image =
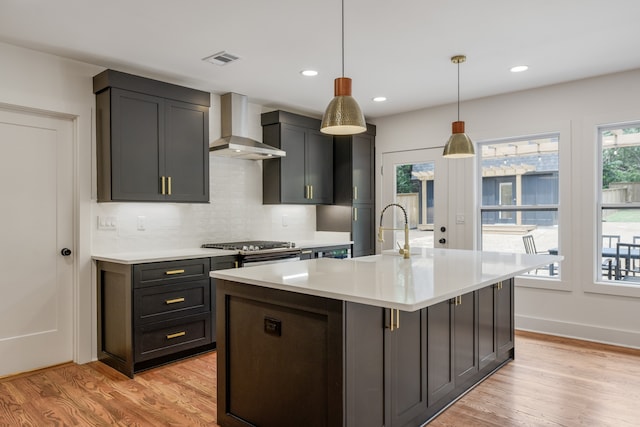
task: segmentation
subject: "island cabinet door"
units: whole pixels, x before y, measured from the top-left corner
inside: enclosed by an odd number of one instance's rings
[[[383,427],[385,423],[385,357],[384,353],[385,341],[387,337],[384,326],[386,309],[346,301],[344,310],[345,324],[345,371],[344,375],[345,389],[345,426],[350,427]]]
[[[388,391],[385,426],[406,426],[415,425],[414,419],[424,419],[420,416],[427,411],[427,353],[427,310],[423,309],[413,312],[409,312],[394,310],[385,310],[386,319],[385,352],[385,359],[389,361],[385,374]]]
[[[453,338],[454,342],[454,363],[455,381],[456,387],[465,385],[465,382],[473,378],[478,371],[478,346],[477,323],[476,319],[478,311],[476,292],[471,292],[458,297],[454,306]]]
[[[479,357],[479,369],[481,370],[495,362],[497,357],[496,336],[496,303],[497,285],[491,285],[477,291],[478,305],[478,335]]]
[[[499,361],[503,361],[511,357],[514,346],[514,300],[513,296],[514,288],[514,279],[509,279],[498,283],[496,290],[496,336],[497,356]]]
[[[453,354],[454,349],[453,336],[453,323],[454,307],[453,300],[447,300],[427,308],[427,382],[428,404],[430,408],[448,395],[455,388],[454,361]]]

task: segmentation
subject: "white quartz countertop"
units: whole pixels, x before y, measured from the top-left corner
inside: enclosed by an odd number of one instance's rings
[[[175,260],[212,257],[230,255],[237,255],[239,251],[201,248],[184,248],[180,249],[152,250],[124,252],[100,253],[93,254],[92,257],[95,260],[125,264],[134,264]],[[301,249],[350,245],[354,242],[299,241],[301,242],[295,242],[295,247]]]
[[[486,286],[545,265],[562,260],[563,256],[517,254],[447,249],[416,249],[409,260],[400,256],[387,254],[341,260],[325,258],[215,271],[210,273],[211,277],[293,292],[408,311],[415,311]]]
[[[96,260],[125,264],[135,264],[152,262],[156,262],[198,258],[204,258],[228,255],[237,255],[239,251],[199,248],[188,248],[184,249],[153,250],[132,252],[123,252],[99,254],[93,254],[92,258]]]

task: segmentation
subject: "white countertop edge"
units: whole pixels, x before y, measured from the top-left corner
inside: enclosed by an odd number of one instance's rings
[[[524,267],[505,274],[495,276],[479,282],[458,287],[454,290],[443,293],[435,297],[410,304],[394,302],[355,295],[329,291],[322,289],[297,286],[293,284],[285,284],[261,280],[249,277],[242,277],[242,269],[220,270],[210,272],[210,277],[225,280],[264,287],[268,288],[345,301],[386,308],[391,308],[411,312],[425,308],[447,300],[485,287],[545,265],[552,261],[562,260],[563,256],[538,255],[546,260],[538,265]],[[355,262],[358,258],[349,260],[330,259],[331,262]]]
[[[179,260],[199,258],[205,258],[230,255],[237,255],[238,251],[223,250],[217,249],[196,248],[190,249],[179,249],[151,251],[128,252],[105,254],[93,254],[92,258],[97,261],[101,261],[125,264],[134,264]]]

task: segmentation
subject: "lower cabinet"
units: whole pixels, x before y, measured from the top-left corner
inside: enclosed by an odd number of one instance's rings
[[[291,426],[408,427],[422,425],[434,417],[479,382],[513,357],[513,281],[509,280],[471,292],[414,312],[407,312],[239,283],[220,279],[216,290],[219,301],[218,319],[217,404],[218,423],[222,426]]]
[[[513,280],[511,279],[451,299],[415,312],[406,312],[350,303],[346,303],[345,314],[346,353],[345,362],[346,426],[414,426],[432,418],[481,380],[513,357]]]
[[[214,348],[212,308],[215,304],[215,294],[212,290],[209,277],[210,258],[195,259],[130,265],[99,261],[98,266],[98,359],[132,378],[135,372]]]

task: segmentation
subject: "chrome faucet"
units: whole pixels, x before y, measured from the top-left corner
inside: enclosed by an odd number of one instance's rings
[[[409,233],[408,217],[406,211],[404,207],[395,203],[387,205],[381,212],[380,219],[380,224],[378,234],[378,242],[384,242],[383,231],[386,230],[403,230],[398,228],[383,228],[383,217],[384,213],[389,207],[394,206],[399,207],[402,211],[404,215],[404,219],[405,223],[404,228],[404,247],[399,249],[399,254],[404,256],[402,257],[406,259],[410,258]]]

